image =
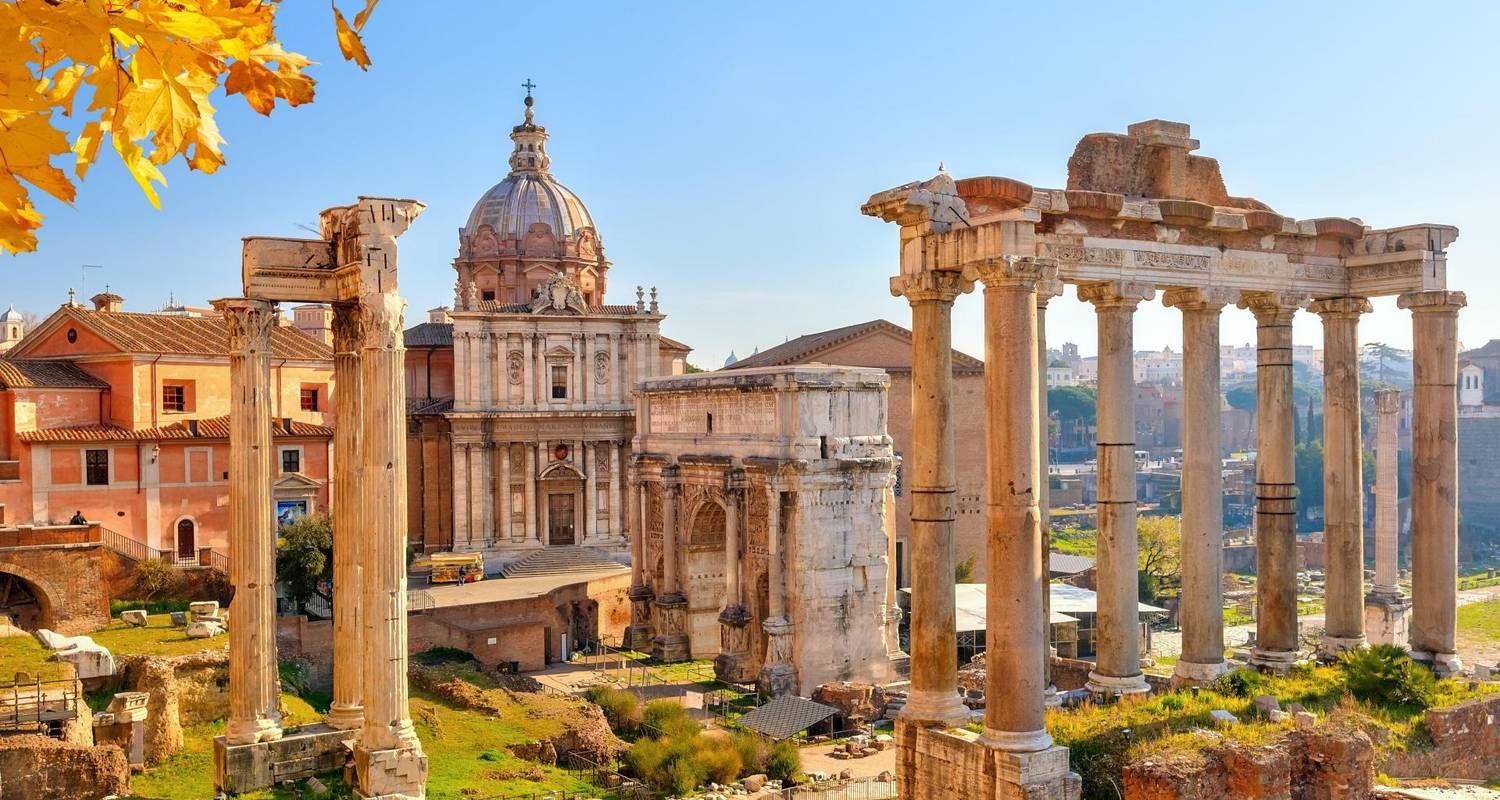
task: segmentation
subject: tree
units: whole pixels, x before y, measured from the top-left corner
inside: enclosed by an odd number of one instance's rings
[[[280,526],[278,534],[276,562],[277,578],[285,587],[287,596],[295,603],[299,612],[306,613],[306,604],[314,595],[331,602],[331,597],[320,590],[321,584],[332,579],[332,555],[333,539],[331,518],[322,514],[306,514]]]
[[[1384,383],[1390,383],[1392,373],[1397,367],[1410,362],[1410,354],[1381,342],[1372,342],[1364,345],[1361,349],[1361,367],[1367,364],[1373,365],[1376,379]],[[1398,371],[1405,373],[1404,369]]]
[[[1230,388],[1225,394],[1226,402],[1234,409],[1245,411],[1254,412],[1257,404],[1257,389],[1255,383],[1245,383]]]
[[[160,207],[155,184],[166,185],[160,167],[180,157],[189,168],[211,174],[226,162],[209,95],[222,85],[226,95],[240,94],[255,111],[268,116],[279,100],[294,106],[312,101],[315,81],[302,70],[311,63],[305,56],[284,50],[274,31],[278,0],[19,0],[0,4],[0,30],[12,37],[0,47],[0,250],[14,253],[35,250],[43,217],[31,200],[32,187],[68,204],[74,200],[76,185],[51,159],[72,153],[76,179],[83,179],[107,139],[152,205]],[[370,63],[359,34],[378,0],[367,0],[351,26],[336,6],[333,10],[336,34],[343,56],[365,69]],[[59,127],[59,117],[73,117],[79,91],[90,99],[76,124]]]
[[[1088,425],[1094,424],[1096,419],[1096,394],[1093,388],[1082,386],[1061,386],[1048,389],[1048,409],[1050,413],[1056,413],[1060,420],[1079,420]]]
[[[1309,510],[1322,507],[1324,503],[1324,481],[1323,470],[1324,457],[1321,439],[1312,439],[1296,446],[1294,453],[1298,517],[1299,523],[1306,519],[1306,515]]]
[[[1137,521],[1139,565],[1143,587],[1150,590],[1147,594],[1153,598],[1163,589],[1180,584],[1182,535],[1180,516],[1140,516]]]
[[[971,555],[955,564],[955,583],[962,584],[973,583],[976,564],[976,557]]]

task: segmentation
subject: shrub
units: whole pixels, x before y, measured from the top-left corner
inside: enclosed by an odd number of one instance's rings
[[[747,774],[760,773],[764,771],[767,754],[767,749],[763,739],[758,735],[750,731],[742,730],[734,733],[732,740],[734,746],[740,757],[743,772]]]
[[[163,560],[148,559],[136,563],[132,588],[134,594],[145,600],[155,599],[160,595],[172,594],[181,584],[181,573],[170,564]]]
[[[787,781],[801,771],[800,752],[796,746],[789,741],[782,741],[774,744],[770,749],[765,761],[765,772],[769,779],[774,780]]]
[[[442,646],[430,648],[416,654],[412,659],[422,666],[440,666],[446,664],[467,664],[475,660],[471,653],[457,648]]]
[[[1162,709],[1166,711],[1181,711],[1185,706],[1185,701],[1181,696],[1174,694],[1169,694],[1161,697],[1159,702]]]
[[[634,775],[653,787],[663,784],[663,768],[667,761],[668,753],[666,745],[655,739],[643,738],[632,745],[625,755],[625,760]]]
[[[1436,698],[1436,680],[1432,673],[1411,659],[1402,648],[1392,645],[1375,645],[1346,653],[1340,658],[1339,665],[1344,674],[1345,686],[1356,699],[1394,710],[1420,711],[1432,705]]]
[[[741,773],[742,761],[735,743],[728,735],[719,731],[697,737],[693,757],[707,780],[721,784],[732,783]]]
[[[642,714],[642,724],[656,730],[652,733],[658,732],[670,735],[676,730],[684,728],[681,723],[686,722],[697,728],[697,724],[689,718],[686,711],[682,706],[671,700],[661,699],[648,702]]]
[[[115,599],[110,601],[110,612],[112,617],[119,617],[122,612],[128,610],[145,610],[148,614],[155,615],[164,614],[172,612],[187,612],[190,601],[185,599],[131,600]]]
[[[1258,671],[1248,668],[1241,668],[1218,679],[1212,686],[1213,691],[1223,694],[1238,697],[1251,697],[1262,692],[1265,682],[1265,677]]]
[[[634,735],[639,729],[642,716],[638,698],[633,693],[604,686],[596,686],[587,692],[587,699],[600,707],[613,731],[620,736]]]
[[[278,670],[282,691],[299,696],[304,695],[308,689],[308,681],[306,668],[303,663],[293,660],[279,661]]]
[[[704,782],[704,775],[699,766],[690,759],[675,759],[668,773],[668,779],[665,788],[674,794],[680,796],[689,794]]]

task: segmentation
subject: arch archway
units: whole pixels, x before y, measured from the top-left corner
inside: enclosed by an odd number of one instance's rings
[[[687,529],[685,576],[684,584],[689,603],[689,629],[692,655],[697,659],[718,654],[722,642],[718,617],[725,604],[725,572],[728,562],[725,550],[725,509],[715,499],[704,499],[691,512]]]
[[[196,522],[190,517],[183,517],[178,519],[174,526],[174,551],[178,560],[192,559],[196,558],[197,549],[196,536]]]
[[[0,567],[0,614],[9,619],[11,624],[20,629],[32,632],[41,628],[52,628],[54,616],[51,602],[45,591],[35,583],[11,571],[3,571],[5,567]]]

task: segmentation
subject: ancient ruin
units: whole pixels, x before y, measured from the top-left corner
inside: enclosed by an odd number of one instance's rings
[[[413,729],[408,707],[406,577],[405,402],[402,325],[405,302],[397,292],[397,239],[424,208],[417,201],[362,197],[355,205],[326,209],[320,216],[322,239],[246,238],[244,245],[244,297],[216,301],[231,338],[230,580],[235,592],[229,627],[229,717],[224,736],[215,740],[216,781],[226,791],[248,791],[287,777],[353,740],[357,792],[361,797],[400,800],[424,797],[427,761]],[[334,440],[334,697],[326,724],[283,731],[281,724],[274,609],[274,520],[271,494],[270,333],[277,324],[276,301],[332,303],[338,419]]]
[[[716,674],[728,683],[757,683],[766,694],[808,693],[832,680],[892,681],[892,657],[899,657],[890,520],[895,462],[886,430],[886,375],[879,369],[819,366],[752,369],[645,380],[637,388],[634,486],[639,514],[632,516],[632,621],[626,644],[669,662],[714,656]]]
[[[1258,629],[1252,664],[1283,670],[1298,660],[1292,432],[1291,318],[1305,307],[1321,316],[1325,334],[1325,432],[1329,599],[1324,654],[1336,653],[1365,641],[1358,393],[1357,323],[1373,296],[1395,295],[1413,313],[1416,355],[1413,424],[1413,655],[1446,674],[1459,668],[1455,648],[1457,362],[1455,323],[1465,295],[1447,290],[1445,248],[1458,236],[1455,227],[1427,224],[1375,230],[1348,218],[1290,219],[1254,198],[1228,196],[1216,160],[1191,154],[1198,146],[1186,124],[1153,120],[1131,125],[1127,134],[1088,134],[1073,152],[1066,189],[1038,189],[1011,178],[937,176],[872,195],[863,212],[900,226],[899,271],[890,288],[913,307],[913,451],[907,463],[912,503],[912,690],[898,725],[898,779],[903,797],[1076,797],[1080,789],[1064,748],[1053,746],[1043,721],[1046,651],[1044,637],[1039,425],[1038,305],[1065,281],[1097,309],[1099,321],[1099,653],[1088,688],[1104,696],[1147,692],[1134,631],[1137,600],[1131,338],[1134,309],[1161,291],[1166,305],[1183,310],[1187,369],[1184,459],[1201,473],[1184,483],[1183,657],[1175,669],[1180,682],[1199,683],[1223,674],[1220,483],[1202,469],[1217,462],[1218,314],[1231,303],[1254,313],[1258,326]],[[967,720],[956,689],[953,580],[954,458],[950,324],[952,304],[977,281],[985,285],[988,480],[989,615],[1018,621],[992,634],[987,662],[990,693],[1009,702],[987,704],[982,736],[954,729]]]

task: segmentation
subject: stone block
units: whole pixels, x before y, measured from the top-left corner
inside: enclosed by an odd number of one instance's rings
[[[87,637],[77,637],[87,641],[71,648],[54,653],[51,659],[72,664],[77,678],[83,680],[112,676],[116,669],[115,661],[109,650],[96,644]]]
[[[421,750],[415,747],[383,750],[370,750],[363,747],[355,747],[355,769],[357,777],[357,790],[363,798],[381,798],[418,797],[422,795],[428,771],[428,760]]]
[[[187,626],[186,631],[186,637],[196,639],[211,638],[223,634],[226,630],[221,624],[216,621],[194,621]]]
[[[1238,724],[1238,719],[1231,713],[1226,710],[1220,709],[1215,709],[1210,712],[1210,717],[1213,723],[1217,727],[1229,727]]]
[[[195,619],[201,617],[215,617],[218,615],[219,605],[217,601],[197,601],[189,604],[188,611]]]
[[[169,616],[171,624],[177,627],[181,627],[188,624],[187,614],[184,612],[170,612]]]
[[[1317,719],[1315,715],[1309,712],[1303,711],[1294,712],[1293,718],[1294,724],[1299,730],[1309,730],[1315,727],[1317,723]]]
[[[1289,715],[1285,712],[1280,710],[1272,710],[1267,715],[1268,720],[1273,723],[1281,723],[1288,719]]]
[[[123,611],[120,616],[122,622],[132,627],[145,627],[148,623],[148,615],[145,610],[135,609],[131,610]]]
[[[136,722],[143,721],[147,718],[148,712],[147,707],[149,694],[145,692],[118,692],[112,698],[108,708],[109,712],[115,715],[119,721]]]
[[[40,644],[48,650],[59,651],[70,649],[76,645],[79,639],[88,637],[68,637],[48,629],[38,629],[33,634]]]
[[[216,786],[229,794],[245,793],[266,788],[282,781],[297,780],[340,769],[345,765],[348,749],[345,741],[352,733],[333,729],[323,725],[311,725],[285,732],[284,737],[275,741],[241,745],[227,745],[222,735],[214,739],[214,761]]]
[[[1264,715],[1268,715],[1273,711],[1280,711],[1281,709],[1278,699],[1271,695],[1260,695],[1253,699],[1253,704],[1256,711]]]

